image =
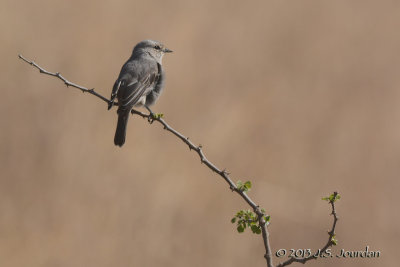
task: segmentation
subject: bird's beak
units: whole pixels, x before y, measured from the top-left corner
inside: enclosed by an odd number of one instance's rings
[[[173,51],[167,48],[164,48],[163,51],[165,53],[169,53],[173,52]]]

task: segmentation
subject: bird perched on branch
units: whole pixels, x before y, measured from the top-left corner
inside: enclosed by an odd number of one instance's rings
[[[164,86],[165,76],[162,65],[162,59],[165,53],[169,53],[173,50],[167,49],[161,42],[150,40],[145,40],[138,43],[134,48],[131,56],[122,68],[118,78],[115,82],[112,91],[111,98],[109,104],[109,110],[112,106],[115,98],[118,98],[118,121],[114,141],[115,145],[122,146],[125,142],[127,124],[130,114],[131,109],[134,107],[145,106],[151,112],[149,106],[155,103],[161,92]]]

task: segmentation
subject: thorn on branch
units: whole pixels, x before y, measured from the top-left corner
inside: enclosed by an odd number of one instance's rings
[[[223,175],[230,175],[230,173],[225,169],[227,168],[224,168],[221,173]]]
[[[192,149],[192,148],[189,142],[190,142],[189,139],[189,137],[186,137],[186,139],[190,152]]]

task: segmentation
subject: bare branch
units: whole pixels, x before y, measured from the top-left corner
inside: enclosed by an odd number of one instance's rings
[[[327,243],[321,248],[320,253],[321,254],[322,254],[330,247],[334,245],[336,245],[335,234],[336,222],[337,224],[338,219],[335,208],[335,202],[339,193],[335,192],[332,194],[333,198],[329,200],[329,202],[331,206],[332,212],[331,210],[331,215],[333,215],[333,222],[331,230],[328,232],[329,236]],[[296,262],[304,264],[308,261],[314,259],[315,259],[319,258],[312,255],[311,256],[303,258],[297,258],[293,257],[284,262],[277,265],[277,267],[282,267],[287,266],[293,263],[294,262]]]
[[[38,69],[40,73],[52,76],[57,78],[63,81],[66,86],[68,87],[70,86],[79,89],[83,92],[85,93],[86,92],[91,94],[99,98],[108,103],[110,102],[110,100],[103,96],[97,93],[94,89],[95,88],[90,89],[71,82],[69,81],[65,78],[58,72],[53,73],[46,70],[41,67],[33,61],[31,61],[25,58],[20,54],[19,53],[18,57],[27,63]],[[113,105],[118,105],[114,101]]]

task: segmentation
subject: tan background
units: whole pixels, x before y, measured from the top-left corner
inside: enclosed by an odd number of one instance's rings
[[[247,207],[238,196],[230,192],[224,181],[199,163],[198,156],[156,124],[150,126],[145,120],[135,117],[130,121],[126,146],[121,149],[113,145],[116,116],[115,109],[108,113],[105,104],[94,97],[66,87],[58,80],[42,75],[16,57],[19,52],[52,71],[59,71],[71,80],[109,96],[111,87],[134,44],[148,38],[160,40],[176,52],[163,60],[168,75],[166,90],[153,110],[163,113],[171,125],[204,147],[207,156],[219,166],[228,168],[234,179],[251,180],[255,187],[249,194],[273,216],[270,229],[273,251],[282,248],[318,248],[326,241],[331,222],[328,205],[319,199],[337,189],[343,196],[337,207],[340,219],[337,229],[339,245],[333,249],[360,250],[368,246],[383,253],[380,259],[331,259],[314,261],[307,266],[396,266],[400,217],[397,206],[400,168],[400,52],[400,5],[398,1],[264,1],[74,1],[26,1],[2,0],[0,12],[1,45],[0,164],[0,266],[58,266],[264,266],[262,239],[250,233],[238,234],[229,220],[236,211]]]

